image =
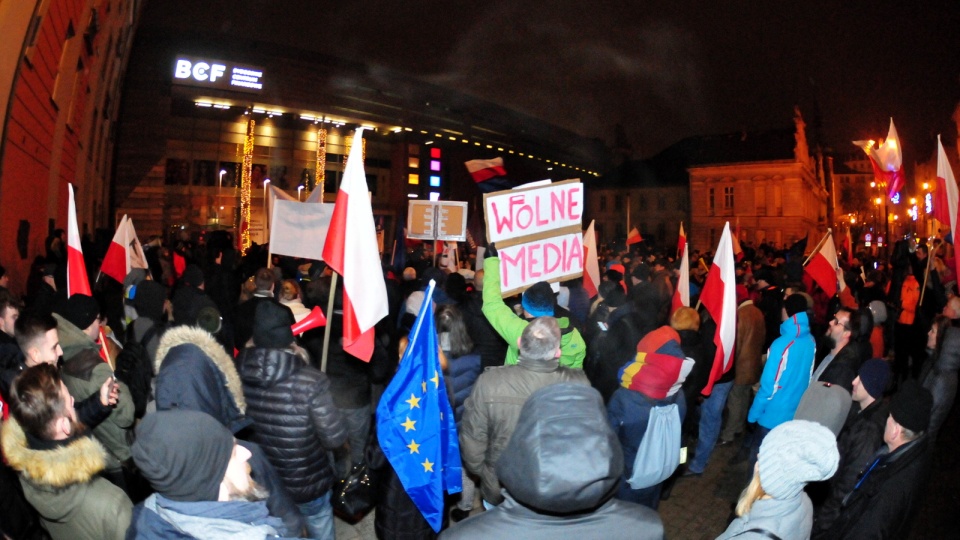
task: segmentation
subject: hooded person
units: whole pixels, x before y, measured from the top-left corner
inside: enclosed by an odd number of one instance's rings
[[[537,282],[523,292],[521,299],[524,316],[520,317],[509,308],[503,300],[501,293],[500,260],[495,246],[491,243],[486,249],[484,263],[484,279],[482,295],[483,301],[482,311],[491,325],[508,345],[505,365],[517,364],[520,348],[516,345],[524,329],[533,318],[546,316],[554,317],[556,298],[548,282]],[[585,343],[580,333],[571,323],[568,317],[557,317],[557,323],[561,331],[561,354],[559,362],[561,366],[581,369],[587,352]]]
[[[773,538],[785,540],[805,540],[809,538],[813,520],[813,505],[803,489],[807,483],[825,480],[831,477],[837,469],[839,457],[833,433],[818,423],[801,420],[792,420],[777,426],[765,437],[760,449],[752,480],[741,496],[736,508],[737,517],[717,539],[739,538],[759,540]]]
[[[441,534],[442,539],[479,538],[521,538],[530,539],[585,538],[595,537],[601,530],[603,538],[663,539],[663,527],[659,516],[653,510],[613,498],[625,464],[618,439],[606,423],[603,400],[597,391],[585,385],[558,383],[541,388],[532,394],[521,409],[516,428],[496,466],[497,474],[503,486],[504,502],[495,508],[466,520]]]
[[[624,455],[624,480],[619,487],[617,498],[656,509],[660,499],[661,483],[641,489],[633,489],[627,481],[633,474],[634,462],[647,430],[652,410],[657,407],[677,406],[680,423],[684,419],[687,406],[680,387],[694,366],[694,360],[684,354],[677,331],[668,326],[663,326],[644,337],[637,345],[637,352],[633,361],[627,363],[620,370],[620,387],[613,394],[608,404],[608,421],[619,439]]]
[[[160,338],[165,328],[164,319],[165,310],[167,306],[167,288],[153,280],[144,280],[139,283],[133,291],[133,305],[136,309],[137,317],[131,324],[133,339],[144,346],[151,360],[155,359]]]
[[[196,411],[174,410],[152,413],[143,418],[137,429],[137,440],[132,447],[135,463],[157,492],[135,507],[127,538],[140,539],[167,538],[191,538],[206,540],[227,540],[243,538],[269,538],[288,536],[281,519],[271,515],[264,501],[268,492],[251,477],[247,462],[251,457],[249,451],[239,444],[225,427],[208,415]]]
[[[104,361],[100,354],[101,348],[94,337],[99,335],[99,305],[93,297],[81,294],[74,294],[64,303],[59,306],[53,315],[57,321],[57,331],[63,353],[62,380],[75,400],[81,400],[98,392],[108,379],[113,378],[113,371],[110,365]],[[125,489],[125,484],[122,467],[130,458],[129,441],[135,418],[135,408],[129,388],[122,382],[118,382],[119,394],[116,405],[107,418],[93,429],[93,434],[103,445],[107,452],[106,475],[112,482]]]
[[[347,426],[334,402],[327,376],[309,365],[306,352],[296,345],[291,327],[295,320],[291,311],[278,303],[266,300],[257,304],[252,329],[253,347],[244,348],[236,360],[247,405],[246,415],[254,421],[253,441],[259,444],[288,489],[304,517],[311,538],[331,538],[334,532],[333,517],[330,496],[336,477],[327,451],[340,448],[348,438]]]
[[[202,328],[191,326],[177,326],[162,334],[155,363],[155,405],[157,411],[176,410],[198,411],[209,415],[235,435],[240,434],[253,423],[245,414],[246,404],[239,375],[232,359],[210,333]],[[288,531],[295,532],[302,530],[304,523],[288,492],[273,467],[257,444],[244,440],[237,440],[251,455],[249,462],[255,479],[270,491],[266,502],[271,514],[281,517]]]

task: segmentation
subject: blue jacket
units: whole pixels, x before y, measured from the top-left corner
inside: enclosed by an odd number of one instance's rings
[[[754,400],[748,415],[748,422],[758,422],[763,428],[772,429],[780,424],[793,419],[797,407],[809,383],[812,374],[815,352],[815,341],[810,332],[808,318],[806,312],[799,312],[780,324],[780,336],[771,344],[761,377],[759,390]]]
[[[456,358],[448,357],[448,376],[451,381],[455,419],[458,425],[462,417],[465,399],[469,396],[476,381],[483,370],[481,363],[481,356],[475,351]]]
[[[685,418],[686,402],[682,392],[678,391],[662,400],[656,400],[636,391],[621,387],[614,392],[607,407],[610,425],[620,442],[624,458],[624,478],[629,478],[633,473],[632,469],[637,452],[646,432],[649,421],[650,411],[654,407],[677,404],[681,422]]]
[[[229,502],[179,502],[167,499],[158,494],[154,494],[134,508],[132,521],[126,535],[127,540],[181,539],[225,540],[238,537],[261,537],[265,539],[283,537],[286,532],[280,519],[269,515],[266,505],[262,502],[233,501]]]

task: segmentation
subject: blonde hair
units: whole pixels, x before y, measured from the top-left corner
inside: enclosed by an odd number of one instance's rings
[[[760,481],[759,472],[756,467],[751,481],[741,494],[736,507],[735,512],[738,517],[742,517],[751,511],[753,503],[767,495],[762,486]]]

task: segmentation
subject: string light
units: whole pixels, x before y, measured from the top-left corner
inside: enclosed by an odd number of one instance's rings
[[[326,155],[326,150],[327,130],[321,127],[317,132],[316,166],[315,177],[315,188],[319,186],[320,192],[320,202],[322,202],[325,194],[325,177]]]
[[[248,119],[246,134],[244,142],[240,194],[241,203],[240,212],[240,226],[241,256],[245,256],[252,243],[249,228],[251,216],[251,185],[252,165],[254,145],[254,135],[255,119]]]

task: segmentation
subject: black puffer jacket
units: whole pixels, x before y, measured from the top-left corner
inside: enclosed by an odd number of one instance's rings
[[[326,493],[335,482],[335,474],[325,451],[341,446],[347,438],[346,425],[332,399],[329,379],[321,372],[309,366],[293,351],[280,349],[248,348],[243,350],[237,360],[247,406],[247,416],[254,420],[254,439],[263,449],[290,491],[295,502],[300,504],[314,500]]]

